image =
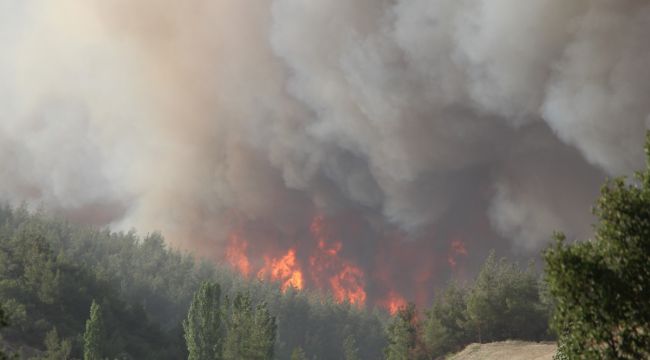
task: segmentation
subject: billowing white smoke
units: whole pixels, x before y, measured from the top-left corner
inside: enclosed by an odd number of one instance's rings
[[[487,240],[504,236],[524,250],[537,250],[556,228],[580,237],[589,231],[588,209],[605,174],[618,175],[642,166],[642,139],[650,113],[650,41],[650,5],[645,1],[567,0],[362,0],[353,1],[151,0],[0,0],[0,197],[13,201],[27,200],[77,217],[82,221],[163,230],[175,243],[185,246],[214,248],[223,236],[225,214],[234,210],[253,219],[264,219],[284,231],[308,223],[309,213],[355,209],[414,232],[427,227],[462,227],[489,219],[494,234],[480,234]]]

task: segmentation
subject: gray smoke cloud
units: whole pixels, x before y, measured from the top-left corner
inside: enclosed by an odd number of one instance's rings
[[[389,0],[361,0],[350,2],[279,0],[263,2],[248,0],[183,1],[125,0],[0,0],[0,198],[13,202],[28,201],[87,223],[163,231],[176,246],[219,254],[234,213],[278,232],[281,238],[296,239],[315,213],[335,215],[354,211],[370,229],[366,240],[350,240],[348,255],[371,271],[372,258],[386,242],[374,239],[387,227],[405,232],[426,251],[445,251],[450,235],[462,233],[471,257],[481,258],[489,247],[530,255],[544,247],[554,229],[566,230],[570,236],[583,237],[590,233],[590,207],[605,176],[623,174],[641,166],[644,133],[650,118],[650,42],[650,5],[646,1],[564,0]]]

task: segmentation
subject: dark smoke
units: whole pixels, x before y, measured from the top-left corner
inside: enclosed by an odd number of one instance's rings
[[[340,225],[343,254],[365,268],[372,286],[408,279],[402,291],[412,297],[427,280],[417,281],[419,273],[433,273],[446,266],[450,244],[455,238],[466,243],[468,267],[492,248],[529,257],[544,246],[555,228],[580,238],[590,235],[589,209],[605,176],[623,174],[642,165],[641,145],[650,115],[650,42],[650,5],[646,1],[566,0],[360,0],[356,1],[148,0],[0,0],[0,197],[13,203],[27,201],[87,223],[163,231],[171,243],[219,258],[235,216],[247,224],[255,248],[294,245],[307,238],[311,217],[324,213]]]

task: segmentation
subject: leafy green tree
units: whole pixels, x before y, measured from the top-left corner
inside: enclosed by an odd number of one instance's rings
[[[290,360],[307,360],[307,357],[304,351],[301,347],[298,347],[294,349],[291,354]]]
[[[620,178],[605,183],[593,212],[598,219],[593,240],[568,244],[563,234],[556,234],[556,243],[545,252],[547,279],[550,291],[555,300],[553,327],[560,334],[564,352],[569,358],[602,359],[650,359],[650,277],[650,195],[650,132],[646,139],[646,170],[636,173],[632,181]]]
[[[72,345],[70,341],[65,339],[60,339],[56,328],[54,328],[47,333],[45,338],[44,343],[46,349],[45,353],[41,356],[33,359],[35,360],[63,360],[70,359],[72,349]]]
[[[265,302],[261,302],[256,308],[254,322],[254,326],[251,333],[251,353],[250,355],[252,360],[268,360],[273,359],[276,335],[276,319],[271,315]]]
[[[352,335],[350,335],[345,338],[343,345],[345,360],[361,360],[359,354],[359,350],[355,337]]]
[[[231,360],[243,359],[252,354],[252,348],[251,336],[254,326],[254,315],[252,309],[252,303],[249,295],[238,293],[230,305],[227,322],[227,333],[224,345],[224,359]]]
[[[103,358],[103,345],[105,336],[104,333],[104,328],[102,310],[101,306],[93,300],[90,310],[90,316],[86,323],[85,332],[83,336],[84,342],[84,360],[99,360]]]
[[[418,332],[416,314],[416,309],[414,304],[410,304],[398,311],[397,315],[393,319],[392,323],[388,327],[388,345],[385,349],[385,354],[386,360],[412,360],[417,359]]]
[[[479,342],[485,342],[500,341],[509,339],[540,340],[546,337],[548,320],[547,309],[540,296],[538,276],[532,268],[522,269],[516,264],[508,262],[504,259],[497,260],[493,251],[487,259],[469,292],[467,300],[467,311],[469,330],[474,330]]]
[[[459,350],[464,346],[471,342],[474,333],[471,327],[468,327],[467,304],[467,290],[455,284],[451,284],[443,291],[441,295],[435,298],[431,308],[427,313],[423,326],[423,334],[425,345],[429,354],[436,358],[444,355],[450,352]]]
[[[206,360],[221,359],[221,331],[221,308],[220,304],[221,290],[219,284],[208,282],[204,282],[194,295],[187,317],[183,323],[184,335],[186,342],[190,360]]]
[[[248,294],[238,293],[233,300],[229,315],[227,333],[224,348],[224,358],[233,360],[237,359],[266,360],[273,359],[276,333],[276,324],[275,317],[271,316],[268,310],[266,303],[262,302],[253,311],[252,300]]]

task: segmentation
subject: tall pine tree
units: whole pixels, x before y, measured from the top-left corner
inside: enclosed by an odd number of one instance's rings
[[[415,305],[411,304],[399,310],[397,315],[393,319],[392,323],[388,327],[388,345],[385,350],[386,360],[411,360],[418,359],[417,349],[418,341],[418,334]]]
[[[188,360],[209,360],[222,359],[221,353],[222,349],[221,332],[221,311],[220,302],[221,290],[219,284],[208,282],[204,282],[194,295],[187,317],[183,323],[184,335],[186,342],[189,355]]]

